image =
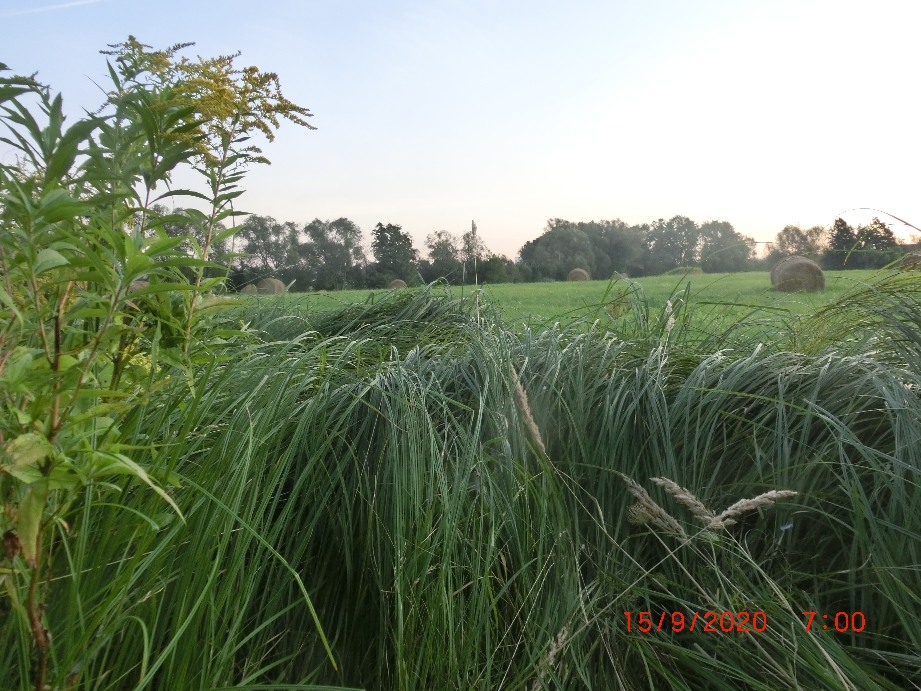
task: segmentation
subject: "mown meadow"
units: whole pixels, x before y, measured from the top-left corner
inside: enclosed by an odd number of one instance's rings
[[[431,286],[340,299],[338,309],[317,309],[318,296],[230,296],[208,248],[231,233],[242,170],[260,154],[245,148],[255,112],[306,116],[255,72],[233,73],[232,61],[181,63],[130,41],[115,50],[110,111],[64,129],[59,100],[28,78],[6,78],[0,96],[28,165],[0,168],[0,257],[3,273],[0,354],[0,498],[0,689],[713,689],[901,689],[921,687],[921,279],[915,271],[836,281],[825,294],[783,296],[781,310],[738,308],[756,297],[772,306],[758,275],[720,277],[719,299],[702,299],[694,292],[707,275],[654,283],[508,286],[519,294]],[[163,228],[174,219],[151,211],[175,167],[187,161],[202,173],[208,210],[184,218],[197,232],[170,238]],[[239,97],[215,110],[209,95],[222,89]]]
[[[653,310],[661,310],[675,292],[690,285],[689,302],[702,311],[719,317],[721,321],[754,316],[790,317],[813,312],[841,297],[857,286],[870,283],[892,272],[869,270],[826,271],[826,290],[819,292],[782,293],[772,289],[768,272],[752,272],[686,275],[676,274],[608,281],[519,283],[508,283],[479,286],[452,286],[452,292],[459,297],[481,287],[508,325],[527,325],[533,328],[599,316],[610,305],[639,286],[646,301]],[[332,311],[356,303],[372,302],[387,294],[387,289],[363,290],[322,291],[312,293],[292,293],[289,298],[314,311]]]

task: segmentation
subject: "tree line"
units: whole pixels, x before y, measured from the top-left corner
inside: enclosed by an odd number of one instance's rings
[[[411,286],[443,279],[452,284],[495,283],[522,281],[517,264],[508,258],[491,252],[473,228],[459,236],[443,230],[430,233],[425,240],[425,255],[414,246],[412,238],[398,223],[378,223],[371,231],[370,243],[366,246],[361,229],[349,219],[323,220],[315,219],[301,227],[289,222],[282,224],[269,216],[248,216],[236,237],[237,246],[231,254],[231,282],[238,287],[270,276],[292,285],[292,290],[331,290],[385,287],[398,278]]]
[[[854,227],[838,217],[829,229],[818,225],[804,230],[798,226],[788,225],[777,234],[774,242],[769,245],[764,264],[771,266],[784,257],[795,255],[805,256],[817,261],[825,270],[858,269],[879,269],[891,264],[907,253],[919,249],[918,243],[903,243],[895,236],[888,224],[876,217],[868,224]]]
[[[659,275],[676,269],[697,267],[706,273],[723,273],[770,269],[787,256],[800,255],[812,258],[826,270],[883,268],[907,253],[919,249],[918,244],[901,243],[886,223],[875,217],[868,225],[852,226],[839,217],[830,228],[819,226],[803,229],[797,225],[789,225],[783,228],[760,256],[756,251],[757,241],[739,232],[727,221],[710,221],[699,224],[681,215],[644,224],[629,225],[619,220],[575,223],[560,219],[550,219],[542,235],[525,244],[520,251],[519,274],[527,281],[565,280],[570,270],[577,267],[585,269],[594,279],[607,279],[616,273],[631,276]]]
[[[215,259],[229,268],[232,285],[239,287],[266,277],[278,278],[295,290],[331,290],[387,287],[395,278],[414,286],[444,278],[450,284],[563,281],[573,268],[583,268],[594,279],[607,280],[616,274],[635,277],[658,275],[677,269],[697,267],[707,274],[768,269],[785,257],[797,254],[815,259],[825,269],[863,269],[884,267],[916,247],[899,242],[887,224],[875,217],[869,225],[852,227],[839,217],[830,228],[787,225],[758,257],[756,241],[724,221],[696,222],[683,215],[632,226],[620,220],[573,222],[558,218],[550,219],[541,235],[523,244],[515,260],[491,251],[474,228],[460,235],[441,230],[428,234],[421,252],[398,223],[378,223],[371,231],[369,244],[360,228],[351,219],[314,220],[302,226],[267,216],[249,215],[234,239],[234,246],[215,247]],[[176,235],[191,232],[179,222],[170,226]]]

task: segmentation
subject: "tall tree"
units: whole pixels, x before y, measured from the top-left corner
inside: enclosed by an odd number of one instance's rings
[[[299,231],[294,223],[288,222],[283,224],[268,216],[251,215],[246,219],[236,237],[238,251],[246,255],[237,260],[238,266],[245,271],[255,272],[264,275],[275,276],[297,262],[296,253],[296,241]]]
[[[573,230],[583,234],[588,239],[592,255],[591,275],[595,278],[606,279],[611,277],[615,271],[621,273],[637,273],[642,268],[637,260],[642,256],[644,231],[642,227],[630,226],[619,220],[606,221],[573,222],[558,218],[548,219],[545,232],[554,231],[564,234]],[[557,236],[552,233],[546,237],[547,242]]]
[[[303,267],[308,270],[311,276],[310,284],[314,289],[325,290],[334,290],[358,286],[361,282],[361,273],[366,262],[361,230],[355,223],[346,218],[340,218],[333,221],[315,219],[304,227],[303,232],[306,239],[299,249]]]
[[[701,243],[700,248],[700,266],[706,273],[738,272],[747,270],[754,251],[755,243],[754,239],[737,232],[729,222],[709,221],[700,226]]]
[[[843,219],[839,217],[835,221],[829,234],[828,246],[823,256],[823,264],[825,269],[843,269],[848,262],[852,264],[848,255],[857,247],[857,236],[853,228]]]
[[[595,254],[587,234],[567,222],[559,223],[560,219],[551,219],[541,236],[526,243],[520,250],[521,261],[529,267],[531,280],[564,280],[569,272],[575,268],[583,268],[591,274],[595,268]]]
[[[821,226],[815,226],[804,230],[798,225],[786,225],[777,235],[772,250],[782,257],[797,255],[817,258],[825,244],[826,229]]]
[[[642,269],[639,260],[643,252],[644,229],[639,226],[629,226],[619,219],[598,221],[578,222],[575,227],[585,233],[591,244],[595,259],[595,268],[592,276],[599,279],[609,279],[615,272],[634,275]]]
[[[459,282],[462,266],[460,255],[460,239],[446,230],[441,230],[428,234],[425,244],[428,250],[428,260],[420,263],[420,272],[426,282],[431,282],[443,277],[452,283]]]
[[[415,264],[418,252],[413,248],[411,237],[403,231],[400,225],[389,223],[385,225],[379,222],[372,231],[372,249],[375,259],[375,264],[373,268],[374,280],[378,285],[385,285],[395,279],[400,279],[412,283],[417,273]]]
[[[897,247],[898,243],[894,234],[887,224],[881,221],[878,217],[874,217],[868,226],[859,226],[856,233],[861,245],[861,249],[881,251],[891,250]]]
[[[650,275],[658,275],[677,267],[694,265],[698,258],[698,247],[700,239],[700,229],[694,221],[684,216],[675,216],[668,220],[660,219],[650,225],[645,237],[644,248],[644,258],[645,272]]]
[[[855,230],[842,220],[837,218],[830,234],[829,245],[824,257],[825,268],[846,269],[865,269],[882,268],[899,258],[904,252],[888,225],[875,217],[867,226],[859,225]]]
[[[474,262],[483,261],[487,259],[490,253],[484,241],[480,238],[475,229],[464,232],[461,238],[459,257],[462,262],[468,265],[467,270],[472,272]]]

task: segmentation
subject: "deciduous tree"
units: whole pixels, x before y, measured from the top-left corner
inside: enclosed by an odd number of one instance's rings
[[[300,265],[305,273],[310,276],[310,288],[323,290],[334,290],[358,286],[362,281],[362,273],[366,260],[362,242],[362,234],[360,228],[349,219],[343,217],[332,221],[323,221],[315,219],[304,227],[303,231],[306,241],[299,247]]]
[[[825,246],[826,238],[826,229],[821,226],[814,226],[804,230],[798,225],[787,225],[777,234],[773,249],[782,257],[796,255],[816,258]]]
[[[675,216],[668,220],[660,219],[650,225],[646,234],[644,244],[644,258],[645,274],[658,275],[676,267],[693,265],[697,262],[700,237],[700,230],[696,223],[686,216]]]
[[[420,272],[426,282],[431,282],[443,277],[453,284],[461,282],[462,266],[460,255],[460,241],[458,237],[445,230],[439,230],[428,235],[425,244],[428,250],[428,260],[420,263]]]
[[[410,283],[414,282],[417,273],[415,265],[418,252],[413,248],[412,238],[402,230],[400,225],[389,223],[385,225],[379,222],[372,231],[372,242],[371,247],[375,258],[375,262],[372,268],[373,281],[378,285],[383,286],[395,279],[400,279]]]
[[[755,243],[754,239],[737,232],[729,222],[709,221],[700,226],[701,245],[700,250],[700,266],[706,273],[738,272],[747,270],[754,251]]]
[[[575,268],[583,268],[591,274],[595,267],[595,255],[589,237],[582,231],[559,219],[550,219],[542,235],[524,245],[520,251],[521,260],[529,266],[531,273],[531,280],[564,280],[569,272]]]

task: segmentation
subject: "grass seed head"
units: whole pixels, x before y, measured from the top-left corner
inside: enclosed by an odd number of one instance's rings
[[[628,509],[628,516],[630,521],[637,524],[650,524],[670,534],[686,539],[687,535],[680,524],[651,498],[647,491],[631,478],[623,473],[617,473],[623,480],[627,486],[629,492],[637,499],[637,503]]]
[[[710,524],[715,517],[713,513],[689,491],[668,478],[660,477],[654,477],[650,479],[656,484],[661,487],[689,510],[693,516],[706,525]]]
[[[537,691],[543,687],[542,683],[548,671],[553,667],[557,655],[564,649],[569,637],[569,627],[564,625],[555,638],[551,641],[549,650],[546,655],[537,666],[537,677],[533,682],[531,687],[532,691]]]
[[[708,527],[715,530],[725,528],[735,524],[737,521],[733,520],[742,514],[758,508],[758,507],[770,505],[781,499],[789,498],[797,495],[797,492],[789,490],[773,490],[749,499],[744,499],[737,502],[712,519]]]
[[[516,371],[513,365],[510,365],[511,376],[515,386],[515,392],[516,402],[521,413],[526,426],[532,437],[535,443],[543,454],[546,455],[546,450],[538,427],[531,412],[526,391],[520,382]]]

